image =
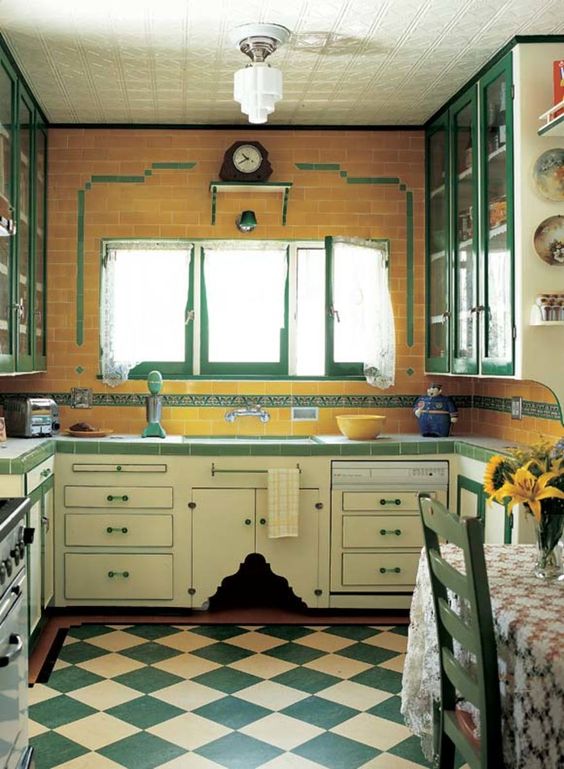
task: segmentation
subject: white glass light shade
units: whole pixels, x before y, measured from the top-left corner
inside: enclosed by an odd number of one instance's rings
[[[256,63],[236,71],[234,78],[234,99],[241,104],[241,111],[248,115],[250,123],[266,123],[268,114],[274,111],[275,103],[282,98],[282,72],[264,63]]]

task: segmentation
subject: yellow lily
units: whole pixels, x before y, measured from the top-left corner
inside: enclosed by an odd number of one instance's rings
[[[510,497],[509,509],[520,503],[526,503],[529,507],[538,523],[541,519],[541,500],[551,498],[559,498],[564,499],[564,492],[554,487],[546,485],[554,478],[558,476],[556,472],[546,472],[537,477],[528,468],[534,462],[528,462],[525,466],[516,470],[513,477],[513,481],[506,481],[496,494],[497,498]]]

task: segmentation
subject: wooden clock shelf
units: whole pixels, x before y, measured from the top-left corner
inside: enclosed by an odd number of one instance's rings
[[[282,225],[286,225],[288,200],[292,182],[235,182],[214,181],[210,182],[211,204],[211,224],[214,225],[216,221],[217,201],[217,197],[218,193],[243,192],[253,191],[259,193],[280,193],[282,197]]]

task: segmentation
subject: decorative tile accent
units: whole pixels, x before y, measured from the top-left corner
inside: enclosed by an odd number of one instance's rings
[[[411,377],[415,372],[413,368],[409,367],[411,368],[406,369],[406,374]]]
[[[80,374],[84,373],[85,369],[81,366],[77,366],[75,369],[75,372],[80,375]]]

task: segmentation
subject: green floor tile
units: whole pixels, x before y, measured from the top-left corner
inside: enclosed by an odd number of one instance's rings
[[[184,679],[179,676],[171,674],[153,667],[146,666],[146,667],[114,677],[112,680],[136,690],[145,693],[150,693],[174,684],[179,683]]]
[[[371,708],[367,712],[378,717],[404,725],[405,722],[400,710],[401,706],[401,698],[398,696],[393,696]]]
[[[83,640],[86,640],[90,638],[104,635],[108,633],[113,632],[113,628],[105,625],[95,624],[83,624],[76,627],[70,627],[68,633],[69,637],[76,638]]]
[[[219,642],[206,647],[192,651],[192,654],[223,665],[228,665],[236,661],[252,656],[253,652],[223,642]]]
[[[433,765],[426,760],[422,752],[420,739],[416,736],[412,736],[391,748],[389,748],[387,752],[405,759],[419,764],[425,767],[430,767]]]
[[[184,750],[173,744],[145,732],[141,732],[100,749],[99,753],[129,769],[153,769],[185,753]]]
[[[47,683],[49,687],[61,692],[66,693],[94,684],[105,679],[98,675],[92,673],[76,666],[72,666],[58,670],[52,671]]]
[[[30,738],[30,744],[34,749],[35,765],[35,769],[50,769],[80,756],[89,752],[86,748],[54,732],[49,732]]]
[[[209,625],[207,626],[200,626],[191,630],[193,633],[220,641],[227,639],[249,632],[242,627],[235,625]]]
[[[340,682],[341,679],[321,672],[303,667],[298,667],[276,676],[271,680],[277,683],[291,687],[295,689],[313,694]]]
[[[261,682],[263,679],[257,677],[229,667],[224,667],[196,676],[192,680],[200,684],[223,692],[227,694],[232,694],[245,688]]]
[[[98,712],[93,708],[65,695],[61,695],[30,706],[29,711],[29,717],[33,720],[51,729],[70,723]]]
[[[391,632],[407,637],[409,632],[409,626],[407,625],[396,625],[398,626],[394,626]]]
[[[369,761],[381,752],[369,746],[338,735],[327,732],[294,749],[294,753],[331,769],[356,769]]]
[[[296,703],[288,707],[281,711],[283,714],[291,717],[325,729],[329,729],[351,718],[359,713],[359,711],[344,705],[324,699],[321,697],[312,696]]]
[[[275,658],[300,665],[305,664],[325,655],[325,653],[296,643],[290,642],[266,651],[264,653]]]
[[[328,628],[325,632],[337,636],[353,640],[360,641],[378,634],[378,628],[370,627],[363,625],[337,625]]]
[[[351,677],[350,680],[367,686],[389,692],[393,694],[397,694],[401,691],[402,683],[402,674],[377,666]]]
[[[179,651],[155,642],[147,642],[147,643],[125,649],[119,652],[123,655],[136,660],[145,664],[150,665],[181,654]]]
[[[339,655],[352,659],[374,665],[378,665],[391,659],[398,656],[398,652],[359,642],[343,649],[339,650]]]
[[[256,769],[282,753],[280,749],[251,737],[238,733],[231,733],[194,751],[208,759],[230,769]]]
[[[302,626],[290,625],[266,625],[258,630],[258,632],[288,641],[299,639],[311,634],[313,631]]]
[[[178,716],[183,715],[185,711],[158,699],[147,695],[122,704],[109,709],[106,712],[110,715],[139,728],[146,729],[157,724],[162,723]]]
[[[147,640],[153,640],[175,634],[179,632],[178,629],[169,625],[157,624],[140,624],[129,627],[124,631],[138,637],[144,638]]]
[[[108,653],[107,650],[101,649],[93,645],[86,642],[81,641],[76,643],[65,645],[61,648],[59,655],[59,659],[72,664],[88,661],[104,655]]]
[[[262,707],[228,695],[227,697],[221,699],[203,706],[193,711],[195,714],[233,729],[239,729],[270,714],[272,711]]]

